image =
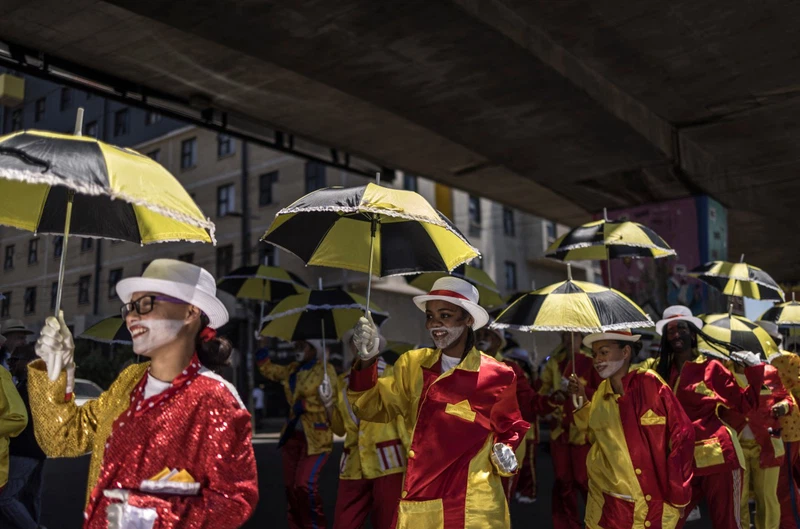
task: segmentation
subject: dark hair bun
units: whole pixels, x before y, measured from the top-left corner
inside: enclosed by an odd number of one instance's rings
[[[233,348],[229,340],[225,338],[218,336],[207,342],[202,340],[198,336],[196,349],[200,362],[205,366],[213,371],[219,370],[230,365],[230,358]]]

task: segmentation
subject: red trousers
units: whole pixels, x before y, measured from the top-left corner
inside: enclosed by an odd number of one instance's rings
[[[397,510],[402,488],[404,474],[401,472],[374,479],[363,479],[357,480],[339,479],[338,491],[333,529],[362,529],[365,523],[367,515],[371,513],[371,521],[373,529],[390,529],[394,526]]]
[[[579,517],[576,494],[580,490],[585,503],[588,492],[588,478],[586,461],[590,447],[588,443],[584,445],[571,445],[560,438],[550,443],[551,456],[554,468],[555,480],[553,488],[552,503],[553,529],[583,529],[583,522]]]
[[[322,501],[318,488],[321,471],[329,457],[329,453],[308,455],[305,435],[301,432],[297,432],[289,438],[282,448],[282,456],[283,478],[288,503],[287,514],[290,529],[323,529],[327,527]]]
[[[795,529],[800,527],[800,481],[798,477],[800,474],[800,442],[785,443],[786,451],[786,456],[782,465],[778,483],[778,498],[781,505],[781,510],[780,529]]]
[[[532,440],[526,440],[527,445],[525,457],[519,472],[519,477],[517,483],[516,492],[523,496],[535,499],[537,494],[536,470],[535,466],[536,458],[536,451],[537,443]]]
[[[695,476],[692,481],[692,499],[690,503],[684,510],[684,515],[677,524],[676,529],[682,529],[689,513],[704,499],[708,507],[713,529],[738,529],[742,528],[741,519],[741,497],[742,493],[741,468],[733,471],[725,471],[715,474],[704,476]],[[746,526],[749,527],[749,520]]]

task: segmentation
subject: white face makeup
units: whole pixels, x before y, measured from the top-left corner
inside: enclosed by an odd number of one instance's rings
[[[430,329],[430,334],[437,348],[442,350],[448,347],[458,340],[465,330],[467,326],[453,327],[442,327],[444,326]]]
[[[624,358],[614,361],[608,361],[601,363],[596,363],[594,366],[601,378],[606,379],[610,377],[615,373],[624,365],[625,359]]]
[[[476,343],[476,346],[478,350],[484,352],[484,353],[490,349],[492,345],[491,341],[487,340],[481,340]]]
[[[175,339],[185,323],[183,320],[169,320],[149,319],[134,322],[129,328],[133,341],[133,349],[135,354],[146,356],[153,351],[169,343]]]

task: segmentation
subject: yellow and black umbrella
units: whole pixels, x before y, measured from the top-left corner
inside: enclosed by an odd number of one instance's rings
[[[486,272],[476,267],[462,263],[449,274],[467,281],[476,287],[479,293],[479,302],[481,306],[488,309],[497,307],[505,303],[499,294],[499,290],[496,284]],[[426,273],[414,276],[407,276],[406,278],[409,284],[426,292],[430,291],[435,281],[448,274],[437,272],[435,273]]]
[[[731,344],[745,351],[750,351],[762,355],[763,358],[767,358],[777,350],[777,346],[768,333],[755,323],[748,319],[741,316],[724,313],[703,316],[704,325],[702,332],[714,339]],[[728,357],[731,352],[718,345],[710,343],[699,336],[698,341],[698,350],[706,354]]]
[[[102,343],[115,344],[132,344],[132,338],[122,317],[120,316],[112,316],[102,320],[87,329],[76,337]]]
[[[276,302],[289,296],[310,290],[304,281],[297,275],[282,268],[262,265],[256,265],[237,268],[218,280],[218,289],[227,292],[237,298],[269,302]]]
[[[800,327],[800,302],[795,301],[795,296],[793,291],[791,301],[779,304],[767,310],[758,320],[769,321],[774,323],[780,327]]]
[[[61,290],[69,235],[123,240],[143,244],[171,241],[214,242],[214,224],[204,216],[182,185],[162,166],[150,158],[129,149],[106,144],[93,138],[33,130],[17,132],[0,138],[0,224],[38,233],[65,234],[55,312],[60,308]],[[76,130],[80,130],[83,115],[80,110]]]
[[[759,300],[784,300],[784,294],[781,288],[766,272],[761,269],[743,262],[743,255],[739,263],[735,263],[723,261],[713,261],[700,266],[692,270],[689,275],[695,277],[719,290],[724,294],[729,296],[746,297]]]

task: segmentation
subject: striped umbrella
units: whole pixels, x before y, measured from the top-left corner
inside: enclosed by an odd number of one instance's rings
[[[704,324],[702,332],[718,340],[732,344],[742,350],[749,351],[759,354],[765,359],[778,350],[777,346],[768,333],[755,323],[748,319],[741,316],[724,313],[707,315],[702,317]],[[700,336],[698,342],[698,350],[704,353],[719,356],[728,357],[730,352],[721,347],[707,342]]]
[[[171,241],[185,241],[214,243],[214,224],[204,216],[182,185],[162,166],[150,158],[130,149],[113,146],[92,138],[32,130],[13,133],[0,138],[0,224],[38,233],[63,234],[64,238],[55,313],[59,312],[69,235],[123,240],[143,244]],[[80,133],[83,111],[79,109],[76,134]]]
[[[239,267],[218,280],[217,289],[227,292],[237,298],[269,302],[275,302],[289,296],[310,290],[305,282],[297,275],[282,268],[262,265]]]
[[[724,294],[729,296],[746,297],[759,300],[784,300],[784,293],[778,284],[765,272],[761,269],[744,262],[744,255],[738,264],[724,261],[713,261],[700,266],[692,270],[689,275],[695,277],[719,290]]]
[[[479,293],[479,301],[480,305],[487,309],[501,306],[504,302],[499,293],[499,290],[496,284],[486,272],[479,268],[466,264],[462,264],[455,268],[449,275],[463,279],[475,286]],[[442,273],[426,273],[413,276],[407,276],[406,278],[409,284],[427,293],[430,291],[435,281],[448,274]]]
[[[102,320],[87,329],[76,337],[102,343],[115,344],[124,344],[128,345],[132,344],[132,338],[122,317],[120,316],[112,316]]]
[[[795,295],[793,291],[791,301],[779,304],[767,310],[759,319],[763,321],[770,321],[781,327],[800,327],[800,302],[795,301]]]

